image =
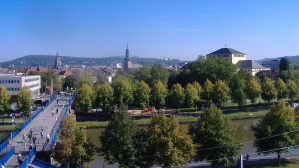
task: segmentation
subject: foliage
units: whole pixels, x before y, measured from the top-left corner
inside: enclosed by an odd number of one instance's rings
[[[174,84],[179,83],[179,71],[175,68],[173,68],[169,70],[170,75],[169,73],[168,83],[167,84],[169,90]]]
[[[183,104],[185,97],[184,88],[179,84],[174,84],[169,91],[168,98],[168,102],[171,106],[176,108],[176,112],[177,112],[177,108],[178,108]]]
[[[231,97],[232,101],[234,104],[238,104],[238,106],[244,106],[246,103],[246,95],[245,91],[246,83],[245,76],[242,76],[242,74],[235,74],[232,78],[230,82],[229,86],[231,90]]]
[[[212,101],[212,96],[214,87],[213,83],[208,79],[207,79],[204,84],[203,89],[202,95],[203,99],[204,99],[209,102],[211,99]]]
[[[213,102],[215,102],[219,107],[222,103],[224,106],[224,104],[228,99],[229,101],[230,95],[230,90],[228,86],[223,81],[219,80],[214,84],[214,87],[212,97]]]
[[[277,91],[277,99],[282,99],[287,98],[288,94],[288,92],[287,87],[285,83],[282,79],[278,78],[277,79],[275,83],[275,87]]]
[[[251,79],[247,84],[245,90],[247,96],[250,100],[253,105],[260,96],[262,91],[260,86],[256,80],[255,79]]]
[[[87,84],[83,84],[79,89],[79,96],[77,97],[76,112],[81,112],[86,113],[92,109],[92,102],[94,94],[94,93],[91,87]]]
[[[203,92],[203,89],[200,84],[196,81],[195,80],[192,84],[194,88],[195,87],[197,90],[197,94],[199,98],[199,100],[200,100],[202,92]]]
[[[178,121],[176,120],[174,116],[167,118],[164,113],[160,115],[158,114],[153,117],[150,122],[146,129],[146,135],[148,136],[149,140],[148,156],[154,156],[152,157],[147,157],[146,159],[148,166],[152,166],[155,164],[160,165],[164,167],[177,166],[184,165],[191,159],[194,154],[194,146],[192,142],[192,139],[190,135],[188,135],[188,129],[187,129],[180,125]]]
[[[263,100],[269,103],[272,100],[276,98],[276,90],[273,83],[272,82],[269,78],[265,77],[262,83],[261,87],[262,91],[261,96]]]
[[[132,120],[129,114],[125,111],[121,111],[114,116],[110,121],[107,127],[100,137],[100,139],[102,146],[99,151],[101,156],[104,156],[105,159],[109,164],[118,163],[120,167],[134,167],[138,158],[137,158],[140,154],[144,154],[145,150],[147,146],[146,140],[142,139],[140,135],[138,137],[138,131],[137,126]]]
[[[231,166],[237,163],[235,158],[239,153],[241,146],[239,142],[234,139],[235,130],[232,125],[229,119],[223,116],[221,110],[217,109],[217,107],[210,107],[205,110],[197,124],[191,125],[190,129],[190,133],[193,137],[193,142],[198,145],[196,148],[197,152],[194,158],[195,161],[212,160],[212,167],[215,167],[216,165],[223,164],[226,166]],[[207,149],[209,150],[202,150]]]
[[[137,104],[143,111],[148,105],[149,107],[150,97],[150,92],[151,90],[149,86],[142,80],[143,81],[140,81],[137,89],[135,93],[135,99],[137,103]]]
[[[127,106],[132,103],[134,99],[133,94],[132,88],[130,83],[125,80],[122,80],[114,85],[113,84],[114,93],[114,97],[115,103],[119,105],[123,103],[124,104]]]
[[[289,149],[284,147],[286,147],[294,145],[298,143],[299,137],[299,133],[297,132],[287,133],[298,129],[298,125],[295,119],[295,114],[291,107],[287,106],[283,100],[280,100],[277,105],[273,105],[270,110],[264,118],[254,126],[252,128],[254,132],[256,139],[262,139],[254,142],[258,151],[263,153],[267,155],[271,153],[278,153],[278,162],[280,162],[280,155],[286,153]],[[272,138],[266,138],[270,136]]]
[[[258,72],[254,75],[257,77],[261,80],[262,80],[266,77],[272,80],[272,81],[276,80],[279,74],[277,71],[273,70],[263,70]]]
[[[108,112],[109,111],[109,107],[113,104],[114,98],[114,89],[107,83],[105,83],[105,84],[101,86],[99,91],[98,94],[98,102],[100,107],[102,107],[102,109],[104,112]]]
[[[51,79],[53,79],[53,83],[57,85],[59,87],[55,89],[58,90],[59,90],[61,86],[61,81],[59,79],[59,75],[54,71],[53,70],[46,72],[42,72],[40,73],[41,77],[41,87],[49,86],[51,83]]]
[[[297,71],[291,70],[287,70],[289,71],[282,71],[279,75],[280,78],[285,82],[287,82],[289,80],[294,80],[299,79],[299,73]]]
[[[185,102],[190,112],[190,108],[193,107],[196,102],[199,101],[198,92],[198,91],[194,86],[189,83],[188,83],[185,89]]]
[[[93,159],[93,155],[95,151],[94,146],[90,141],[90,140],[86,138],[86,134],[84,129],[80,129],[77,125],[75,121],[72,121],[72,117],[67,116],[63,119],[61,128],[59,134],[59,141],[57,141],[54,152],[54,159],[59,162],[62,163],[70,163],[70,167],[78,167],[78,168],[83,166],[84,162],[91,162]]]
[[[287,84],[288,96],[290,100],[294,100],[297,96],[298,94],[297,89],[297,85],[294,81],[290,80],[289,79],[287,83],[286,86]]]
[[[7,89],[3,86],[1,86],[0,91],[0,112],[2,115],[3,121],[4,123],[4,114],[8,112],[10,109],[10,101],[11,95],[9,94],[8,93]]]
[[[292,62],[291,60],[285,57],[283,57],[282,59],[281,57],[280,64],[280,72],[287,70],[287,71],[290,70],[290,66]]]
[[[64,89],[68,87],[70,90],[70,88],[74,88],[74,84],[76,79],[74,75],[70,75],[66,76],[63,80],[63,85],[62,86]]]
[[[152,68],[151,69],[151,73],[150,71],[151,76],[150,81],[147,81],[150,83],[148,83],[150,87],[152,87],[159,81],[165,86],[167,86],[169,76],[169,72],[164,68],[163,68],[161,64],[154,64]]]
[[[151,67],[148,65],[144,65],[143,67],[139,68],[136,69],[133,73],[134,79],[139,81],[143,81],[142,80],[146,83],[149,84],[152,77],[151,74]]]
[[[18,106],[21,112],[22,111],[26,116],[30,114],[31,110],[30,108],[34,103],[33,99],[32,101],[31,93],[30,89],[26,86],[24,86],[21,91],[20,90],[17,96],[17,100]]]
[[[150,99],[152,104],[153,104],[158,111],[165,105],[165,99],[167,96],[167,91],[168,91],[163,84],[159,81],[158,81],[151,90],[150,96],[151,94],[151,99]]]
[[[236,67],[226,59],[222,57],[220,57],[214,56],[216,57],[210,56],[206,60],[204,56],[199,56],[199,57],[196,61],[188,63],[180,74],[180,80],[182,85],[184,86],[188,83],[193,83],[194,81],[198,81],[202,86],[207,79],[208,79],[213,83],[214,83],[218,80],[220,80],[224,81],[228,83],[233,75],[236,71]]]
[[[108,83],[108,79],[106,74],[102,72],[98,72],[100,73],[97,73],[96,78],[96,82],[93,84],[97,87],[99,87],[105,84],[106,83]]]

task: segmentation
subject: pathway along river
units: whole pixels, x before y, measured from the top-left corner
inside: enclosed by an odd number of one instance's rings
[[[255,139],[254,134],[251,128],[251,126],[257,123],[259,121],[255,120],[239,120],[237,121],[232,121],[233,126],[237,129],[236,130],[235,138],[242,143],[252,141]],[[117,164],[112,165],[108,165],[108,164],[104,162],[104,158],[97,153],[94,156],[94,161],[88,165],[86,163],[86,167],[89,166],[92,168],[101,168],[105,167],[116,168],[118,167]],[[105,130],[103,129],[86,129],[87,137],[91,139],[92,143],[99,147],[101,146],[99,139],[100,134]],[[254,147],[253,143],[245,143],[243,147],[240,152],[243,155],[254,153],[256,152],[256,148]],[[251,159],[253,157],[257,157],[257,155],[250,155]]]

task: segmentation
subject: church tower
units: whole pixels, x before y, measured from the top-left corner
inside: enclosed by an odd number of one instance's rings
[[[129,54],[128,44],[127,43],[126,56],[124,60],[123,66],[123,70],[127,73],[128,73],[130,68],[132,68],[132,62],[130,61]]]
[[[56,55],[56,56],[54,69],[58,69],[61,68],[61,60],[58,55],[58,51]]]

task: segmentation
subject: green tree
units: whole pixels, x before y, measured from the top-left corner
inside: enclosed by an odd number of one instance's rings
[[[272,82],[269,78],[265,77],[262,83],[261,90],[262,88],[262,92],[261,96],[263,100],[269,103],[272,100],[276,98],[276,90],[273,83]]]
[[[168,91],[163,84],[159,81],[158,81],[151,90],[151,99],[150,99],[152,104],[153,104],[158,111],[165,105],[165,99],[167,96]]]
[[[212,100],[212,96],[214,87],[213,83],[208,79],[207,79],[204,84],[203,89],[202,95],[203,99],[204,99],[209,102],[210,101]]]
[[[288,80],[287,84],[285,85],[287,85],[288,95],[288,96],[290,100],[294,100],[297,96],[298,95],[297,88],[297,84],[292,80]]]
[[[98,94],[98,99],[99,103],[98,101],[100,107],[102,107],[102,109],[104,112],[108,112],[109,111],[109,107],[113,104],[114,98],[114,89],[107,83],[105,83],[105,84],[101,86],[99,91]]]
[[[189,83],[188,83],[185,89],[185,102],[190,112],[190,108],[194,106],[195,102],[199,101],[198,92],[198,91],[194,86]]]
[[[256,80],[255,79],[251,79],[247,84],[245,90],[247,96],[250,100],[253,105],[256,101],[261,95],[262,91],[260,86]]]
[[[138,87],[135,93],[135,97],[136,97],[135,99],[137,103],[137,105],[142,109],[142,113],[144,109],[148,106],[149,106],[150,98],[150,92],[151,90],[149,86],[148,86],[142,79],[139,83]]]
[[[232,78],[230,82],[229,86],[231,90],[231,99],[233,103],[238,104],[239,108],[241,106],[244,106],[246,103],[246,92],[245,94],[246,81],[244,76],[241,75],[243,74],[235,74]]]
[[[190,135],[188,135],[188,129],[180,125],[178,121],[176,120],[174,116],[167,118],[164,113],[160,115],[158,114],[153,116],[149,124],[146,129],[146,134],[148,137],[149,145],[148,152],[147,156],[156,156],[154,157],[147,157],[146,159],[148,166],[152,166],[155,164],[160,165],[164,167],[176,166],[185,165],[191,159],[194,154],[194,146],[192,142],[192,139]]]
[[[76,79],[74,75],[70,75],[66,76],[63,80],[63,88],[67,88],[67,86],[70,90],[70,88],[74,88],[74,84]]]
[[[161,64],[154,64],[152,68],[151,69],[151,73],[150,71],[151,77],[149,82],[149,86],[152,87],[159,81],[165,86],[167,85],[169,76],[169,72],[164,68],[163,68]]]
[[[226,166],[231,166],[236,164],[237,162],[235,158],[239,155],[239,151],[241,148],[241,144],[234,139],[235,130],[232,125],[229,119],[223,116],[222,111],[215,107],[210,107],[201,115],[201,119],[195,124],[190,126],[190,130],[189,132],[193,137],[193,142],[197,145],[196,150],[197,152],[194,158],[195,161],[212,160],[212,167],[215,167],[220,164],[224,164]]]
[[[3,121],[4,123],[4,114],[8,112],[10,109],[10,102],[9,104],[11,96],[10,93],[9,95],[7,89],[3,86],[1,86],[0,91],[0,112],[2,115]]]
[[[285,83],[282,79],[278,78],[275,83],[275,87],[277,92],[277,99],[282,99],[287,98],[288,94],[288,92],[287,87]]]
[[[291,62],[293,62],[289,59],[285,57],[283,57],[282,59],[281,57],[280,64],[280,72],[287,70],[287,71],[290,70]]]
[[[53,70],[46,72],[42,72],[40,73],[41,77],[41,87],[49,86],[51,83],[51,79],[53,80],[54,88],[55,90],[59,90],[61,87],[61,82],[59,78],[59,75],[54,71]]]
[[[90,141],[90,140],[86,138],[86,134],[84,129],[80,129],[76,123],[76,122],[71,119],[71,117],[67,116],[63,119],[61,128],[59,134],[59,141],[57,141],[53,152],[55,160],[61,163],[69,163],[71,168],[72,167],[76,168],[83,167],[84,162],[90,162],[93,160],[93,156],[95,152],[95,150],[94,146]]]
[[[93,84],[97,87],[99,87],[105,84],[106,83],[108,83],[108,79],[106,74],[102,72],[100,72],[96,74],[96,82]]]
[[[142,139],[142,137],[138,135],[138,130],[137,126],[130,116],[130,114],[126,112],[125,108],[121,106],[121,112],[117,113],[110,121],[105,131],[101,134],[100,139],[102,146],[100,149],[100,155],[104,157],[109,164],[118,163],[120,167],[134,167],[139,159],[139,154],[144,154],[146,149],[143,147],[147,147],[146,139]]]
[[[213,102],[214,102],[219,106],[221,106],[221,103],[224,107],[224,103],[228,100],[229,100],[230,96],[230,90],[229,88],[223,81],[219,80],[214,84],[214,87],[212,97]]]
[[[30,107],[34,104],[34,101],[32,100],[31,93],[30,89],[26,86],[24,86],[21,91],[20,90],[17,96],[17,100],[18,106],[20,110],[21,111],[25,114],[24,115],[28,116],[29,115],[31,111]]]
[[[152,78],[151,75],[151,67],[148,65],[144,65],[143,67],[136,69],[133,73],[134,79],[140,81],[142,81],[142,79],[145,83],[150,84],[151,78]]]
[[[91,87],[87,84],[83,84],[79,89],[79,96],[77,97],[76,104],[76,112],[81,112],[86,113],[92,109],[92,101],[94,94],[94,93]]]
[[[202,92],[203,92],[203,89],[200,84],[196,81],[195,80],[192,84],[197,90],[197,92],[199,99],[200,100]]]
[[[176,108],[176,112],[177,112],[177,108],[178,108],[183,104],[185,96],[184,91],[184,90],[180,84],[174,84],[169,91],[168,97],[169,103],[171,106]]]
[[[130,83],[125,80],[121,80],[120,82],[115,85],[114,86],[114,95],[115,99],[114,99],[116,104],[121,105],[119,104],[123,104],[127,106],[132,103],[133,103],[134,98],[133,95],[132,87]]]
[[[285,83],[289,80],[294,80],[299,79],[299,73],[297,71],[291,70],[287,70],[289,71],[282,71],[279,75],[279,76]]]
[[[257,146],[257,150],[267,155],[271,153],[277,153],[278,157],[278,165],[280,165],[280,156],[283,154],[288,152],[288,148],[284,148],[290,146],[298,144],[299,132],[293,132],[291,131],[298,130],[298,124],[295,119],[295,112],[288,106],[286,106],[285,101],[279,100],[278,105],[273,105],[269,111],[263,119],[254,126],[252,128],[254,132],[255,136],[258,141],[255,141],[255,145]],[[291,132],[293,133],[287,133]]]

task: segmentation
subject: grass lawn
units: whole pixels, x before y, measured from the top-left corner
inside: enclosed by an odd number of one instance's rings
[[[223,115],[230,118],[239,118],[250,117],[261,116],[265,116],[266,114],[269,110],[261,110],[263,111],[249,112],[238,112],[226,114]]]
[[[273,162],[263,163],[247,165],[243,165],[244,168],[274,168],[278,167],[278,165],[277,161]],[[281,162],[281,166],[279,167],[292,168],[298,168],[299,166],[299,159],[291,159],[289,160],[282,160]],[[238,168],[241,166],[235,166],[232,168]]]
[[[12,128],[12,124],[11,123],[7,123],[7,124],[0,125],[0,130],[11,130]],[[13,130],[15,130],[23,124],[24,123],[18,123],[14,124]]]

